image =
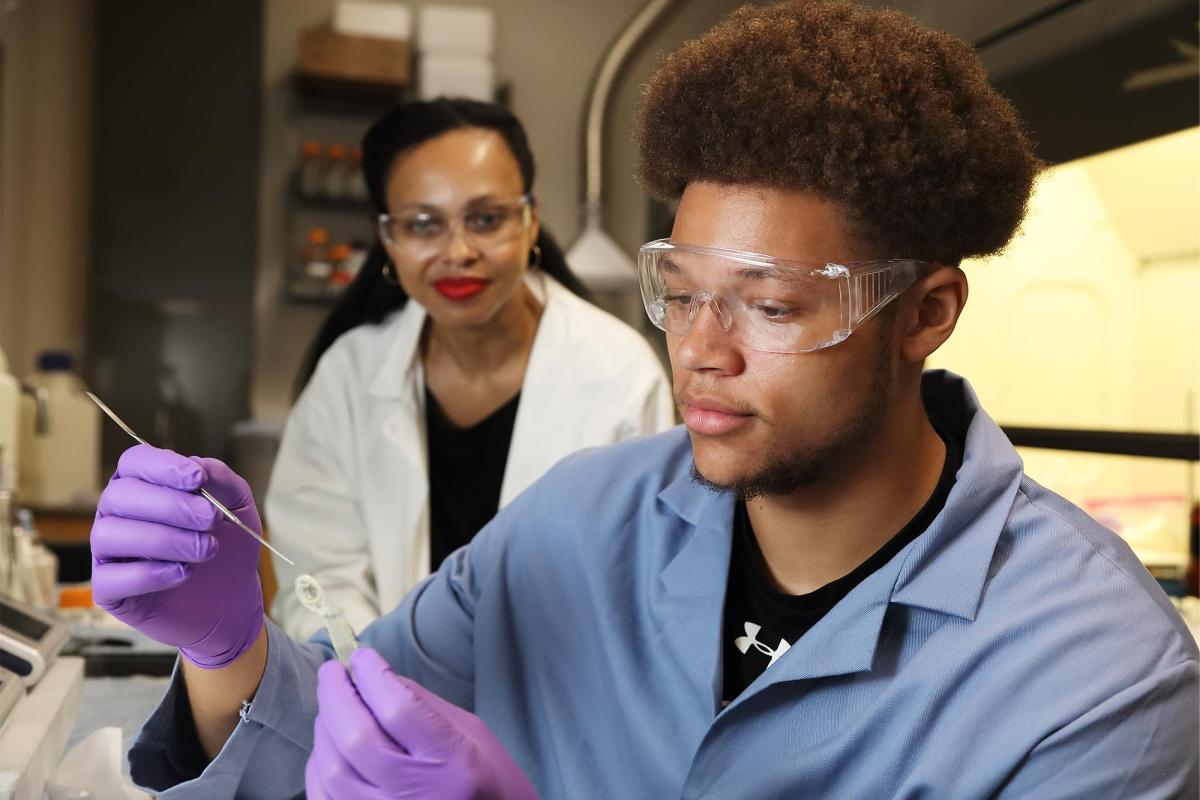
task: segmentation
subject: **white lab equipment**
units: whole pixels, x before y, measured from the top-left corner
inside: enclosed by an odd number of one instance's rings
[[[36,609],[51,611],[57,607],[57,597],[58,557],[38,540],[32,512],[27,509],[21,509],[16,513],[17,525],[11,531],[11,537],[5,551],[7,558],[5,562],[6,572],[3,588],[10,598],[23,602]],[[3,513],[4,504],[0,504],[0,513]]]
[[[453,54],[492,57],[494,46],[495,13],[490,9],[479,7],[432,5],[423,5],[419,11],[417,35],[419,48],[422,53]]]
[[[24,696],[25,690],[24,682],[14,673],[0,666],[0,729],[1,731],[10,713],[20,699]]]
[[[494,43],[494,14],[489,8],[428,5],[419,10],[418,41],[419,53],[418,94],[421,99],[429,100],[442,96],[464,97],[481,101],[494,100],[496,80],[493,57]]]
[[[418,95],[423,100],[431,100],[442,96],[466,98],[484,102],[494,101],[496,81],[494,64],[489,57],[454,53],[423,53],[420,58]]]
[[[49,351],[38,357],[38,370],[24,381],[27,389],[22,412],[18,496],[23,504],[42,509],[93,509],[99,495],[100,451],[100,420],[96,410],[86,398],[82,381],[72,371],[73,360],[69,352]]]
[[[12,596],[16,578],[16,542],[13,513],[13,491],[15,487],[15,466],[10,462],[0,461],[0,595],[8,594]]]
[[[69,637],[69,627],[65,622],[9,598],[0,596],[0,666],[18,675],[27,686],[33,686],[40,680]]]
[[[332,24],[333,30],[340,34],[397,40],[411,40],[412,23],[410,9],[406,4],[373,0],[339,0],[334,9]]]
[[[9,372],[9,365],[4,352],[0,349],[0,491],[16,489],[16,472],[19,462],[20,401],[21,395],[19,380]]]
[[[9,714],[7,722],[0,730],[0,800],[36,800],[43,797],[43,790],[61,758],[80,710],[84,672],[83,659],[78,657],[64,657],[56,660],[37,685],[23,694]]]

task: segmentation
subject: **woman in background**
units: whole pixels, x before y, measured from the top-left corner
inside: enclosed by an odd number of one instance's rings
[[[638,332],[587,302],[559,247],[539,223],[533,189],[534,163],[522,125],[511,113],[493,104],[441,99],[401,105],[376,122],[363,139],[364,173],[379,222],[380,246],[322,326],[302,375],[302,391],[288,421],[265,501],[271,539],[297,563],[273,562],[281,588],[274,600],[273,616],[292,636],[305,639],[320,627],[317,617],[299,606],[290,587],[298,574],[313,574],[358,630],[395,605],[415,583],[476,533],[493,515],[556,462],[574,451],[666,429],[675,423],[670,386],[656,356]]]

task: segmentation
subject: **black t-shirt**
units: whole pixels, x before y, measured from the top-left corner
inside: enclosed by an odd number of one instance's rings
[[[496,514],[519,400],[519,393],[485,419],[467,428],[458,428],[447,418],[430,390],[426,387],[426,427],[428,451],[431,516],[431,570],[436,570],[447,556],[469,541]]]
[[[723,628],[724,672],[723,705],[733,700],[855,587],[892,558],[925,530],[945,505],[963,457],[962,444],[942,430],[938,429],[946,445],[946,457],[939,481],[930,498],[911,521],[869,558],[847,575],[804,595],[787,595],[773,588],[764,577],[763,558],[743,502],[735,503],[730,564],[727,586]]]

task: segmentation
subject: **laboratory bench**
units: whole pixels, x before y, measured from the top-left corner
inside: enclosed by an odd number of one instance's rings
[[[155,676],[136,675],[125,677],[84,677],[79,712],[68,738],[65,751],[68,751],[86,737],[105,727],[119,727],[122,735],[123,773],[128,774],[127,752],[137,732],[164,695],[170,680],[169,676]]]
[[[7,800],[36,800],[43,797],[47,782],[66,777],[72,788],[94,788],[93,780],[103,781],[106,773],[115,780],[118,771],[128,786],[129,767],[127,753],[137,732],[161,699],[168,685],[169,677],[134,676],[120,678],[83,676],[84,668],[79,657],[64,656],[57,659],[42,678],[12,710],[0,731],[0,798]],[[119,752],[108,750],[98,764],[97,742],[89,743],[91,770],[78,770],[79,756],[65,763],[63,758],[88,737],[106,728],[116,728],[120,736]],[[112,748],[113,738],[104,742]]]

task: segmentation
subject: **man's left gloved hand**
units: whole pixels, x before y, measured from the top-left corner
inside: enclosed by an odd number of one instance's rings
[[[337,660],[324,663],[318,673],[318,713],[315,723],[314,748],[305,769],[307,797],[317,800],[423,798],[438,800],[526,800],[538,798],[532,784],[480,718],[438,697],[407,678],[396,675],[377,652],[363,646],[352,655],[350,673]]]

